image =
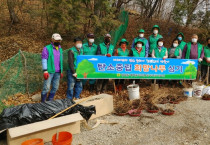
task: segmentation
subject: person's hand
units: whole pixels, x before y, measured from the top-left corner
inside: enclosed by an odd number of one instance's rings
[[[210,63],[210,58],[206,58],[206,62],[209,63]]]
[[[60,76],[61,80],[63,78],[63,74],[61,72]]]
[[[75,73],[72,75],[76,78],[77,77],[77,73]]]
[[[111,53],[110,55],[109,53],[105,56],[110,57],[111,57]]]
[[[204,60],[201,58],[199,58],[198,61],[201,62]]]
[[[163,59],[164,60],[167,58],[164,56]]]
[[[45,70],[43,77],[44,75],[44,79],[47,80],[49,77],[49,73],[46,71]]]

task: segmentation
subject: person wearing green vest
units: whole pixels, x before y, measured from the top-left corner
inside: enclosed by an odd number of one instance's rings
[[[95,54],[109,57],[113,56],[114,51],[114,47],[111,43],[111,35],[109,34],[105,34],[104,38],[104,42],[99,44],[97,48],[97,53]],[[96,85],[97,83],[96,87],[97,85],[96,93],[98,94],[106,92],[107,88],[107,85],[109,80],[107,79],[98,79]]]
[[[67,78],[68,78],[67,85],[67,98],[69,99],[73,99],[75,97],[77,99],[79,99],[82,91],[82,81],[78,79],[77,78],[76,68],[77,58],[78,55],[83,55],[82,40],[78,37],[74,39],[74,45],[73,47],[69,49],[68,54],[68,61]]]
[[[183,33],[181,32],[179,32],[176,37],[179,41],[179,47],[183,52],[184,46],[185,48],[186,42],[184,40],[185,38]]]
[[[204,48],[204,59],[202,63],[201,69],[202,71],[201,70],[202,76],[202,78],[205,79],[206,78],[206,74],[210,72],[208,72],[208,67],[210,67],[210,37],[208,37],[207,40],[207,44]],[[210,83],[210,79],[209,77],[209,81]]]
[[[87,36],[88,42],[84,44],[83,45],[84,54],[82,55],[96,55],[97,50],[97,46],[94,42],[94,34],[91,33],[87,34]],[[89,79],[89,84],[90,86],[89,91],[92,92],[94,91],[94,85],[96,81],[95,79]],[[82,82],[83,86],[86,84],[87,80],[88,79],[83,79]]]
[[[145,47],[145,44],[143,40],[141,39],[137,39],[135,42],[135,46],[136,47],[132,48],[131,49],[129,56],[138,57],[145,57],[146,55],[146,51],[144,45]]]
[[[46,100],[47,99],[47,101],[50,101],[54,99],[55,94],[59,87],[60,78],[64,77],[63,76],[63,51],[60,45],[62,39],[60,35],[61,34],[55,33],[52,35],[51,44],[45,46],[42,52],[42,67],[44,74],[44,82],[43,89],[41,93],[41,102],[45,102]],[[49,96],[47,98],[47,94],[49,91],[50,90]],[[51,84],[52,84],[52,89],[50,91]]]
[[[119,44],[120,48],[115,49],[114,56],[129,56],[129,49],[127,49],[128,44],[129,44],[127,40],[123,38],[123,40],[122,38]],[[116,91],[121,91],[123,89],[124,79],[116,79],[115,82],[116,87]]]
[[[198,42],[198,36],[197,34],[193,34],[191,38],[192,38],[190,43],[189,41],[185,46],[182,53],[182,59],[198,59],[199,62],[202,62],[203,60],[204,55],[204,51],[203,46],[199,43]]]
[[[152,57],[155,58],[160,58],[164,59],[168,58],[168,53],[167,48],[165,48],[163,44],[164,44],[164,42],[163,38],[159,38],[161,39],[158,39],[157,43],[157,47],[153,49],[152,53]]]
[[[157,46],[157,41],[161,38],[163,38],[162,35],[159,34],[160,30],[159,26],[158,25],[154,25],[152,29],[153,33],[153,34],[149,36],[149,55],[151,56],[153,49],[155,49]]]
[[[145,57],[148,57],[149,51],[149,44],[148,40],[144,37],[144,33],[145,33],[144,29],[140,29],[139,32],[139,36],[134,39],[132,44],[132,48],[135,48],[135,43],[137,39],[142,39],[143,40],[145,45],[142,47],[145,47],[146,54]]]
[[[179,58],[180,59],[182,55],[182,51],[180,47],[179,46],[180,42],[176,37],[173,41],[172,46],[171,44],[171,48],[168,49],[168,54],[169,58]]]

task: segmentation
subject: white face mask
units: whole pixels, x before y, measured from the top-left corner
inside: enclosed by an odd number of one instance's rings
[[[197,39],[196,38],[192,38],[192,41],[193,43],[197,43]]]
[[[163,42],[158,42],[159,47],[160,46],[163,46]]]
[[[173,47],[177,47],[179,45],[177,43],[173,43]]]
[[[142,38],[144,37],[144,34],[139,34],[139,37]]]
[[[154,34],[158,34],[158,30],[154,30],[153,32]]]
[[[91,43],[94,43],[94,39],[89,39],[90,44]]]
[[[142,47],[142,44],[137,44],[137,47],[140,48]]]
[[[80,44],[76,44],[76,47],[80,49],[81,47],[82,49],[82,43],[78,43]]]

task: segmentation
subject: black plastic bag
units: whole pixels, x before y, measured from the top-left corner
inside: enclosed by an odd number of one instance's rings
[[[25,104],[10,108],[8,108],[4,109],[0,116],[0,131],[6,129],[14,127],[32,123],[49,119],[51,117],[65,109],[71,106],[76,103],[73,100],[69,99],[60,99],[62,100],[48,101],[44,103],[26,104]],[[72,108],[66,111],[57,117],[58,117],[79,112],[84,119],[88,121],[91,116],[91,115],[96,113],[95,106],[91,106],[87,107],[81,105],[77,105]]]

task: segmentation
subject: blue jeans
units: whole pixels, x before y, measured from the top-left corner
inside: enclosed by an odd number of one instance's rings
[[[68,88],[67,89],[67,98],[72,99],[74,98],[72,97],[79,98],[80,98],[80,95],[82,91],[82,81],[77,79],[73,76],[71,71],[69,70],[68,69],[67,74],[68,81],[67,84]]]
[[[51,84],[52,84],[52,88],[50,92],[50,94],[55,94],[59,87],[60,77],[60,73],[49,73],[49,78],[46,80],[44,80],[44,84],[42,92],[42,95],[44,95],[48,93],[50,89]]]

